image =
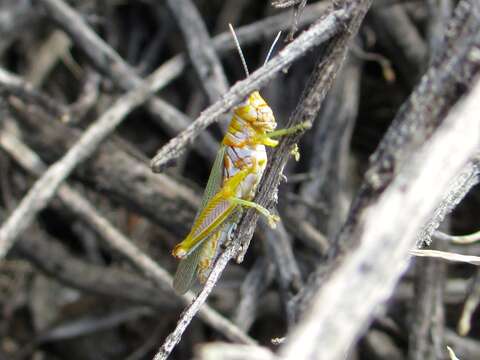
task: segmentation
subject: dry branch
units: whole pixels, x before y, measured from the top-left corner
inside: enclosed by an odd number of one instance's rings
[[[144,275],[153,280],[160,289],[171,296],[175,294],[171,285],[172,279],[168,272],[162,268],[153,260],[134,245],[134,243],[119,231],[95,210],[94,206],[92,205],[74,190],[67,185],[62,185],[57,192],[61,200],[76,214],[93,228],[105,241],[107,246],[123,256],[136,267],[143,272]],[[3,132],[0,137],[0,144],[14,155],[15,159],[24,167],[29,171],[38,176],[44,172],[46,167],[41,161],[36,154],[29,149],[17,139],[7,132]],[[255,342],[233,324],[215,311],[207,306],[200,310],[199,316],[223,334],[233,340],[249,344]],[[192,301],[193,295],[191,292],[179,298],[184,304],[188,304]]]
[[[35,184],[15,210],[5,222],[0,230],[0,259],[4,257],[13,244],[17,236],[30,225],[37,213],[45,207],[53,196],[60,185],[71,173],[78,164],[84,161],[94,153],[107,136],[111,134],[131,110],[145,101],[164,83],[166,69],[164,68],[155,72],[142,84],[118,99],[105,113],[86,130],[76,144],[57,162],[51,166]]]
[[[209,107],[184,131],[161,148],[155,157],[151,160],[151,166],[154,172],[161,172],[166,165],[173,159],[177,157],[184,151],[184,147],[190,142],[194,140],[204,129],[216,120],[220,115],[229,110],[253,91],[260,88],[275,76],[278,72],[297,59],[305,54],[308,50],[325,42],[337,33],[346,19],[347,13],[343,10],[338,10],[332,12],[301,35],[293,42],[286,47],[276,56],[265,65],[253,73],[246,79],[237,83],[218,101]]]
[[[169,302],[167,297],[147,280],[121,269],[114,267],[106,267],[90,264],[81,259],[70,254],[64,246],[50,238],[45,233],[36,228],[35,236],[22,236],[15,247],[17,251],[45,273],[55,279],[64,283],[69,286],[91,293],[115,299],[119,299],[138,304],[161,308],[167,306],[175,307],[179,306],[174,302]]]
[[[427,62],[427,53],[428,49],[418,30],[410,19],[402,4],[390,6],[384,6],[378,5],[373,7],[371,14],[373,27],[380,43],[388,50],[390,57],[400,70],[401,74],[400,79],[405,79],[408,85],[413,86],[417,81],[419,76],[423,71]]]
[[[480,182],[480,152],[477,152],[457,175],[450,185],[449,192],[444,195],[434,212],[432,218],[424,225],[417,238],[417,247],[423,246],[426,244],[430,244],[432,236],[434,235],[436,230],[448,214],[452,212],[455,208],[472,188]],[[454,237],[448,240],[452,241],[458,240]]]
[[[474,153],[480,140],[480,130],[476,116],[479,110],[480,82],[477,81],[475,87],[465,100],[456,108],[420,149],[409,149],[407,160],[375,203],[364,209],[358,216],[359,220],[350,233],[360,243],[353,253],[347,256],[331,277],[317,292],[311,306],[283,349],[281,353],[284,359],[311,358],[342,359],[357,339],[361,331],[371,320],[379,303],[385,300],[392,290],[399,277],[406,268],[409,250],[415,245],[417,231],[430,217],[443,193],[447,192],[449,183]],[[419,200],[419,195],[428,191],[429,197]]]
[[[175,17],[183,33],[185,41],[187,45],[189,56],[201,81],[202,85],[206,91],[212,103],[218,100],[229,88],[228,82],[219,59],[216,53],[206,27],[198,11],[193,3],[189,0],[168,0],[167,2]]]
[[[118,53],[105,42],[83,21],[82,17],[78,14],[62,0],[41,0],[42,5],[50,16],[71,36],[75,44],[81,48],[91,61],[102,73],[107,74],[120,88],[129,91],[141,85],[142,80],[128,64],[122,59]],[[161,126],[173,136],[185,128],[191,122],[186,115],[156,96],[148,104],[154,119],[158,120]],[[177,56],[163,64],[156,72],[164,72],[163,84],[159,85],[155,91],[159,90],[171,81],[183,71],[185,61],[182,56]],[[214,159],[217,146],[215,140],[208,134],[203,134],[195,146],[199,153],[211,160]]]
[[[444,334],[445,324],[445,320],[443,304],[444,300],[444,287],[446,276],[446,264],[436,259],[416,259],[415,264],[415,273],[414,294],[411,305],[409,326],[410,330],[408,353],[408,359],[415,360],[442,359],[445,347],[445,338]],[[439,245],[445,247],[445,243]]]
[[[106,140],[86,163],[76,169],[74,175],[93,190],[98,191],[123,203],[128,208],[150,219],[172,233],[181,236],[188,230],[188,225],[194,217],[199,200],[192,185],[179,177],[174,178],[165,174],[156,175],[151,173],[146,158],[138,154],[133,155],[126,151],[114,141]],[[80,137],[81,133],[49,117],[36,107],[11,99],[13,113],[18,121],[25,141],[47,161],[51,163],[57,161]],[[171,217],[170,213],[176,213],[175,219]]]
[[[471,84],[471,80],[480,70],[480,58],[475,58],[476,49],[480,44],[480,34],[477,30],[480,23],[480,16],[474,15],[480,11],[480,4],[465,0],[460,2],[456,10],[456,14],[449,24],[449,28],[459,28],[458,31],[448,31],[447,44],[440,57],[438,62],[434,62],[423,76],[414,91],[400,109],[377,149],[370,159],[370,165],[360,189],[355,198],[349,217],[341,234],[337,237],[335,245],[332,251],[332,257],[353,245],[350,241],[354,240],[349,229],[354,227],[358,218],[357,213],[377,200],[378,196],[388,185],[390,181],[402,165],[406,155],[413,148],[421,146],[444,120],[445,115],[451,107],[463,95],[458,89],[467,89]],[[465,21],[463,12],[458,10],[468,7],[471,13]]]
[[[156,354],[153,360],[164,360],[169,356],[175,346],[179,343],[184,332],[196,314],[200,312],[205,302],[229,261],[235,256],[239,249],[238,246],[235,245],[228,248],[224,251],[216,262],[214,267],[209,276],[203,288],[192,303],[187,308],[182,314],[173,332],[170,333]]]

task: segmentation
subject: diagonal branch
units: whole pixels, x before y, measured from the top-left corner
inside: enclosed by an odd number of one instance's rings
[[[145,275],[149,278],[164,292],[173,296],[172,279],[168,272],[159,266],[156,262],[134,245],[132,241],[114,227],[110,222],[99,214],[92,205],[73,189],[67,185],[63,185],[58,189],[58,194],[63,203],[94,229],[101,237],[108,247],[121,254]],[[5,130],[0,135],[0,145],[4,148],[27,170],[38,176],[47,168],[35,153]],[[236,326],[213,309],[207,306],[201,309],[199,315],[204,321],[232,340],[253,345],[253,340]],[[189,304],[193,298],[193,294],[189,293],[179,297],[183,304]]]
[[[103,141],[112,133],[130,111],[148,99],[164,82],[166,69],[164,68],[153,73],[146,81],[120,98],[86,130],[75,144],[61,159],[51,166],[36,182],[18,206],[0,228],[0,259],[4,257],[14,243],[16,237],[29,226],[36,216],[50,201],[63,181],[69,176],[76,166],[92,155]]]
[[[331,40],[326,47],[324,54],[318,61],[307,85],[302,98],[290,117],[287,127],[306,122],[313,123],[326,95],[330,88],[343,62],[351,40],[358,30],[371,2],[367,0],[345,2],[344,9],[350,16],[350,20],[345,26],[346,30]],[[276,199],[276,193],[281,180],[281,174],[291,152],[292,147],[298,142],[302,134],[300,133],[293,136],[289,136],[283,139],[273,153],[265,174],[262,179],[255,201],[268,208],[272,206]],[[242,245],[242,252],[237,260],[241,262],[253,235],[258,214],[248,210],[236,234]]]
[[[375,203],[364,209],[359,216],[359,220],[351,233],[358,241],[359,245],[343,262],[315,295],[311,305],[297,328],[281,352],[284,359],[308,358],[337,359],[343,358],[360,333],[371,320],[379,303],[383,302],[392,291],[397,280],[405,270],[410,249],[414,247],[417,233],[421,226],[428,220],[442,195],[448,190],[449,183],[476,151],[480,140],[480,129],[478,125],[478,113],[480,109],[480,81],[477,81],[470,95],[453,110],[441,126],[437,128],[424,145],[419,148],[410,148],[403,167],[396,173],[389,185]],[[428,197],[418,196],[428,192]]]
[[[97,69],[108,76],[121,88],[128,91],[133,89],[142,83],[142,78],[123,60],[119,54],[102,39],[87,25],[79,14],[62,0],[41,0],[40,2],[49,16],[57,22],[72,38],[74,42],[87,56]],[[172,136],[184,129],[192,121],[184,114],[157,96],[147,103],[153,118]],[[165,70],[164,75],[164,83],[157,90],[165,86],[181,73],[185,66],[185,58],[181,55],[172,58],[160,67],[157,71]],[[204,133],[195,145],[199,153],[212,160],[214,160],[217,146],[215,140],[211,135]]]
[[[204,129],[215,121],[220,115],[229,110],[253,91],[260,88],[274,77],[277,73],[302,56],[309,50],[323,43],[339,32],[341,27],[348,16],[346,10],[343,9],[331,12],[331,13],[314,25],[281,51],[281,52],[265,65],[253,73],[246,79],[237,83],[218,101],[205,110],[188,128],[161,148],[157,154],[152,160],[151,165],[154,172],[161,172],[170,160],[180,155],[186,145],[198,136]]]
[[[189,56],[200,79],[203,87],[204,87],[212,103],[219,99],[229,88],[227,79],[219,59],[216,53],[209,35],[206,26],[194,4],[189,0],[167,0],[168,5],[176,18],[182,32],[187,45]]]

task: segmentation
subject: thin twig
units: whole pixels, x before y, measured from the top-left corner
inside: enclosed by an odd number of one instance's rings
[[[189,0],[167,0],[168,5],[172,11],[183,33],[185,41],[187,45],[189,56],[200,79],[203,87],[204,87],[212,103],[218,100],[229,88],[227,79],[222,67],[221,63],[216,53],[209,35],[206,26],[194,4]]]
[[[462,336],[466,336],[470,332],[472,324],[472,318],[480,302],[480,269],[477,269],[476,274],[474,275],[468,290],[459,321],[457,327],[458,333]]]
[[[445,346],[444,331],[445,327],[444,300],[444,288],[446,277],[446,263],[437,259],[428,258],[426,259],[416,259],[415,264],[414,292],[411,302],[410,309],[408,359],[413,360],[438,359],[442,358]],[[446,247],[447,243],[441,243],[436,245]]]
[[[191,304],[182,314],[174,330],[166,339],[164,343],[156,354],[153,360],[163,360],[167,358],[173,349],[180,341],[183,334],[195,315],[199,312],[210,294],[224,269],[230,260],[235,257],[239,247],[234,245],[228,248],[221,254],[209,276],[202,290]]]
[[[186,145],[199,135],[206,127],[212,123],[223,113],[227,111],[253,91],[257,89],[270,80],[280,71],[285,67],[303,55],[310,49],[326,41],[336,34],[339,30],[344,21],[347,14],[344,10],[334,11],[301,35],[293,42],[286,47],[276,56],[265,65],[253,73],[246,79],[237,83],[218,101],[205,110],[188,128],[161,148],[155,157],[151,160],[151,167],[154,172],[161,172],[165,165],[174,158],[180,155]]]
[[[273,0],[272,2],[272,6],[279,8],[285,8],[294,6],[298,4],[304,0]]]
[[[424,257],[437,258],[452,262],[457,262],[466,263],[478,266],[480,265],[480,257],[476,256],[457,254],[459,253],[448,252],[436,250],[415,249],[410,251],[412,255],[420,257]]]
[[[32,84],[13,74],[0,67],[0,93],[7,93],[10,95],[15,95],[23,98],[27,98],[28,100],[45,108],[55,116],[56,116],[66,121],[69,117],[69,111],[66,106],[54,101],[40,92],[37,91]]]
[[[216,342],[212,342],[201,346],[196,352],[196,358],[199,360],[210,360],[214,359],[233,360],[243,359],[256,360],[275,360],[276,356],[266,347],[243,345],[232,344]]]
[[[461,201],[471,189],[471,188],[480,183],[480,152],[477,152],[473,157],[457,175],[451,184],[449,193],[445,194],[439,203],[438,206],[429,222],[424,225],[423,229],[419,232],[417,240],[417,247],[423,246],[430,243],[432,235],[436,230],[445,218]],[[458,242],[462,240],[461,238],[453,237],[454,242]],[[475,239],[475,233],[472,237],[467,237],[466,241]]]
[[[136,73],[120,56],[117,52],[104,41],[87,25],[79,14],[62,0],[40,0],[48,15],[61,25],[64,30],[71,36],[74,42],[89,58],[96,68],[108,76],[122,89],[129,91],[140,85],[143,81]],[[161,126],[173,136],[188,126],[191,121],[187,116],[160,98],[155,96],[148,104],[154,119],[159,122]],[[156,89],[157,91],[169,83],[184,70],[185,60],[183,56],[176,56],[169,60],[157,69],[155,72],[164,71],[164,82]],[[199,153],[214,161],[217,147],[216,142],[210,134],[203,134],[195,146]]]
[[[480,231],[478,231],[474,233],[466,235],[450,235],[440,231],[435,231],[433,235],[434,237],[435,238],[440,240],[447,241],[457,244],[463,244],[461,245],[471,244],[480,241]],[[479,170],[479,174],[480,176],[480,172]]]
[[[127,208],[152,220],[163,228],[175,235],[182,236],[189,230],[189,225],[195,214],[195,210],[200,203],[196,188],[180,177],[173,178],[167,174],[153,174],[148,167],[148,159],[130,147],[124,147],[119,145],[118,137],[113,137],[103,142],[92,157],[82,166],[76,169],[75,174],[81,181],[95,191],[116,199],[125,204]],[[81,132],[56,120],[40,108],[25,102],[18,98],[10,96],[8,102],[12,113],[18,120],[24,141],[31,146],[44,157],[47,162],[55,161],[71,148],[80,137]],[[171,217],[171,213],[175,213],[175,217]]]

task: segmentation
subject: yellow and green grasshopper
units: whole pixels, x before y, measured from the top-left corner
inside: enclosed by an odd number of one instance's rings
[[[277,146],[278,142],[272,138],[292,133],[306,127],[305,125],[274,131],[277,125],[271,109],[258,91],[254,91],[245,102],[234,108],[233,115],[213,165],[202,200],[201,206],[190,232],[183,241],[176,245],[172,252],[173,256],[181,260],[174,278],[173,285],[176,292],[181,293],[188,291],[194,282],[196,272],[200,282],[204,283],[210,271],[213,261],[219,252],[220,245],[230,238],[239,220],[243,207],[255,208],[268,219],[270,225],[274,227],[279,218],[275,215],[271,214],[267,209],[252,201],[258,184],[266,167],[267,161],[266,146],[273,147]],[[249,74],[245,59],[232,26],[230,25],[231,30],[245,70],[247,78]],[[272,45],[265,61],[267,61],[280,35],[280,32]]]

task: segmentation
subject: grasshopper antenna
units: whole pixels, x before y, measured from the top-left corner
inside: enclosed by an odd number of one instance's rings
[[[239,41],[237,37],[234,29],[231,23],[229,23],[229,27],[235,42],[237,49],[238,53],[239,53],[246,76],[247,78],[249,75],[249,71],[247,66],[246,61],[241,48],[240,45]]]
[[[273,42],[268,52],[265,60],[264,65],[268,62],[271,56],[276,44],[278,41],[281,35],[281,31],[280,30]]]

